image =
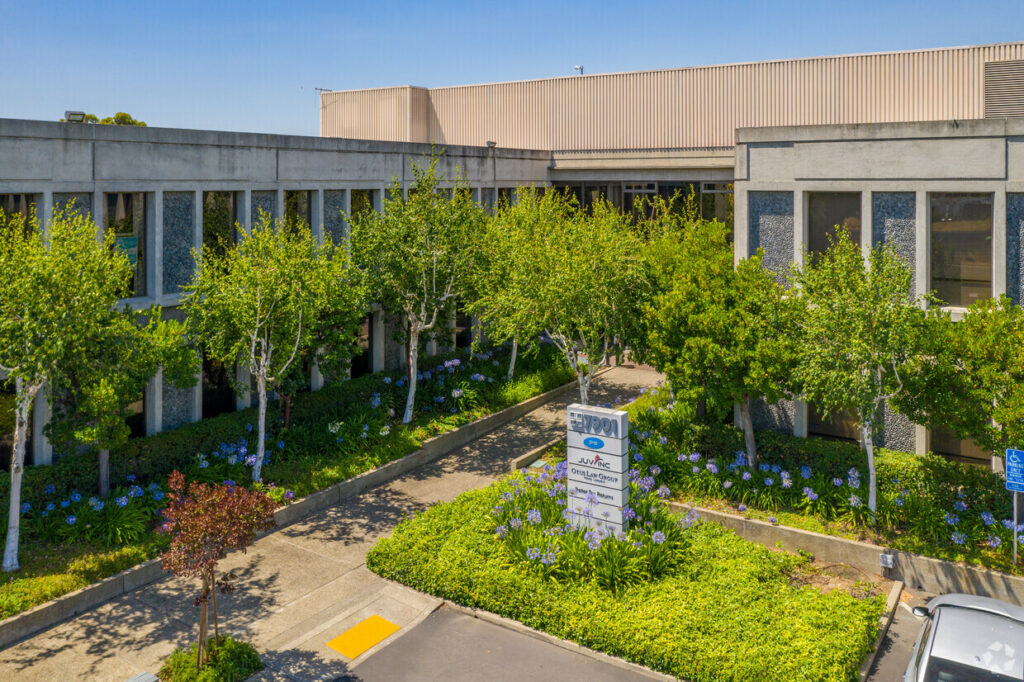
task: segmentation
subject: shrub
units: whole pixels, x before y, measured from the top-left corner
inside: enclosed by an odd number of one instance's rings
[[[772,551],[741,539],[716,524],[698,524],[680,530],[689,549],[684,558],[656,579],[641,580],[612,592],[601,586],[598,576],[551,577],[517,556],[511,546],[495,537],[496,520],[492,512],[513,483],[509,482],[470,492],[401,523],[390,537],[381,539],[367,555],[367,566],[382,576],[464,605],[485,609],[574,642],[689,680],[845,680],[853,678],[877,631],[877,620],[884,607],[881,597],[861,600],[838,590],[825,595],[797,579],[807,563],[805,558]]]
[[[236,640],[228,635],[209,642],[210,660],[201,670],[196,667],[196,644],[175,650],[167,659],[158,674],[159,679],[168,682],[241,682],[263,669],[263,665],[255,648],[250,644]]]

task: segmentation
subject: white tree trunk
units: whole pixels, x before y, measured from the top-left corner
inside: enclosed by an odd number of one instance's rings
[[[99,473],[98,488],[99,496],[102,498],[107,496],[109,492],[109,449],[100,449],[98,456],[98,465]]]
[[[405,423],[410,423],[413,418],[417,380],[418,344],[419,340],[419,331],[411,331],[410,333],[407,362],[409,386],[406,405],[402,422]]]
[[[30,410],[39,388],[33,387],[23,394],[23,384],[21,379],[16,379],[17,404],[14,443],[10,471],[10,491],[8,525],[2,568],[6,573],[19,570],[18,553],[20,530],[20,497],[23,474],[29,416]]]
[[[267,401],[266,378],[261,374],[257,374],[258,400],[258,437],[256,462],[253,468],[252,475],[253,481],[260,481],[265,450],[266,413]]]
[[[868,487],[868,507],[873,514],[877,511],[876,479],[876,474],[874,456],[872,429],[870,424],[861,423],[861,429],[862,443],[867,455],[869,476]]]
[[[749,396],[745,396],[740,402],[740,411],[744,434],[745,448],[749,466],[752,468],[757,468],[757,451],[750,406],[751,400]]]
[[[581,404],[588,405],[588,397],[589,389],[592,377],[593,368],[588,365],[588,371],[584,372],[580,370],[577,364],[577,373],[579,388]]]
[[[513,339],[512,351],[507,375],[507,380],[510,381],[513,379],[514,370],[516,362],[518,350],[518,343],[517,339]]]

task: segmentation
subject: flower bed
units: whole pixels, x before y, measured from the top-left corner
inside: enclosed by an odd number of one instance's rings
[[[28,467],[23,490],[21,568],[0,587],[0,618],[10,616],[153,557],[166,545],[166,538],[153,531],[159,522],[168,473],[180,469],[190,481],[249,485],[256,446],[254,428],[255,410],[246,410],[189,425],[175,431],[133,441],[111,456],[112,494],[103,500],[83,492],[94,488],[97,474],[94,456],[64,457],[52,467]],[[505,381],[506,360],[503,351],[478,353],[471,362],[464,353],[430,358],[431,368],[421,372],[422,382],[418,387],[416,419],[409,426],[398,423],[393,406],[404,403],[404,379],[394,374],[375,374],[295,397],[291,425],[285,429],[277,406],[268,411],[267,458],[263,471],[263,484],[254,484],[281,505],[416,451],[424,440],[566,383],[573,378],[551,345],[543,345],[517,363],[517,379]],[[7,493],[7,475],[0,473],[0,491]]]
[[[807,679],[844,681],[853,677],[874,639],[885,599],[836,590],[826,594],[806,584],[811,568],[805,558],[772,551],[743,540],[715,524],[694,523],[693,517],[672,517],[658,495],[657,474],[648,468],[633,485],[634,530],[619,538],[603,529],[573,530],[564,524],[564,470],[548,469],[536,475],[515,474],[490,487],[464,494],[400,524],[391,536],[380,540],[367,556],[367,567],[385,577],[466,606],[485,609],[563,638],[689,680]]]
[[[631,406],[633,460],[662,467],[675,497],[681,501],[721,510],[730,510],[775,523],[856,539],[946,560],[963,561],[1012,573],[1012,501],[1001,478],[988,470],[933,455],[918,455],[883,449],[875,451],[878,488],[877,521],[867,509],[867,458],[855,444],[810,438],[804,439],[768,432],[759,433],[759,469],[745,467],[741,434],[728,425],[694,425],[669,400],[667,392],[651,393]]]

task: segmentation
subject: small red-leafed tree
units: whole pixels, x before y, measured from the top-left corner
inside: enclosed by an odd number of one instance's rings
[[[263,493],[232,485],[212,485],[193,482],[186,487],[184,476],[175,470],[169,478],[169,503],[164,511],[165,521],[160,530],[173,536],[170,547],[162,556],[163,568],[180,577],[198,578],[201,582],[201,592],[194,602],[200,609],[197,655],[197,669],[209,661],[209,617],[212,612],[215,643],[219,638],[216,599],[216,591],[229,592],[234,588],[234,574],[216,575],[217,564],[231,550],[239,549],[243,551],[255,540],[259,533],[275,527],[274,510],[276,503]]]

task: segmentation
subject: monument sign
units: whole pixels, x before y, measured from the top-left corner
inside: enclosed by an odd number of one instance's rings
[[[567,409],[567,475],[568,505],[572,514],[573,524],[578,527],[593,527],[603,525],[614,531],[626,531],[628,520],[623,517],[623,508],[629,504],[628,472],[629,458],[628,416],[626,411],[572,404]]]

